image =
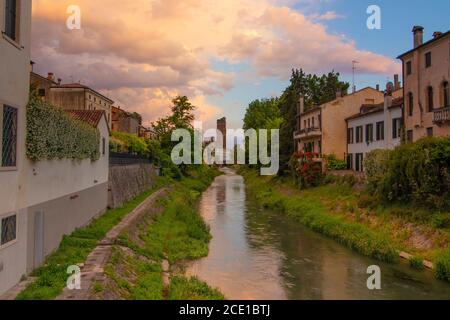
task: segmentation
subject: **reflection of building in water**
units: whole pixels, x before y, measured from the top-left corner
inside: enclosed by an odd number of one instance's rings
[[[222,118],[217,120],[217,130],[222,133],[223,141],[223,149],[226,150],[227,148],[227,143],[226,139],[227,135],[227,131],[226,118],[224,117]]]

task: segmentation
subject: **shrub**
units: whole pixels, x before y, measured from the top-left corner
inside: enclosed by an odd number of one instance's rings
[[[388,201],[410,202],[421,205],[441,210],[450,208],[450,138],[429,138],[423,139],[413,144],[401,145],[391,152],[387,151],[378,151],[370,153],[366,158],[366,173],[369,191],[373,192],[380,196],[383,200]]]
[[[327,164],[328,170],[338,171],[341,170],[346,170],[347,168],[347,164],[346,162],[342,160],[338,160],[334,154],[333,154],[325,157],[327,161]]]
[[[432,226],[435,228],[449,228],[450,226],[450,213],[440,213],[442,214],[437,214],[433,216],[432,221]]]
[[[81,160],[85,159],[98,160],[100,156],[100,135],[97,129],[92,127],[85,123],[74,119],[63,110],[55,107],[41,99],[33,89],[30,94],[29,101],[27,106],[26,145],[26,153],[28,158],[34,161],[57,159],[74,159]]]
[[[300,152],[293,155],[290,162],[290,166],[294,173],[300,187],[303,188],[307,188],[314,187],[319,185],[322,179],[322,170],[321,163],[314,160],[316,158],[320,156],[316,153],[304,153]]]
[[[150,153],[146,140],[135,135],[126,133],[118,132],[112,132],[111,134],[110,147],[111,151],[121,153],[127,153],[144,156],[149,156]]]

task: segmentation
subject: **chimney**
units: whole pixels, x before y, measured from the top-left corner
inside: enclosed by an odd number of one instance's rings
[[[58,85],[61,85],[62,80],[63,79],[59,78],[57,80]]]
[[[50,73],[49,71],[47,78],[48,80],[53,81],[55,80],[54,73]]]
[[[399,76],[400,75],[396,74],[394,76],[394,91],[399,90],[401,86],[399,80]]]
[[[388,82],[386,86],[385,99],[384,105],[384,109],[386,110],[390,107],[392,106],[392,93],[394,89],[394,85],[392,82]]]
[[[437,31],[433,33],[433,38],[436,39],[440,37],[441,35],[442,37],[442,32],[438,31]]]
[[[379,91],[380,91],[380,86],[378,83],[376,86],[376,90]]]
[[[414,26],[412,31],[414,35],[414,48],[416,48],[422,45],[423,43],[423,32],[424,28],[420,26]]]
[[[304,113],[304,95],[302,94],[300,94],[299,102],[298,107],[298,115],[300,115]]]

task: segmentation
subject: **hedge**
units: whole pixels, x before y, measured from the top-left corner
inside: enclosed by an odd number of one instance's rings
[[[81,160],[85,159],[98,160],[100,156],[100,135],[98,130],[83,122],[74,119],[63,110],[55,107],[44,101],[32,90],[27,108],[26,149],[26,153],[28,158],[34,161],[57,159],[76,159]]]
[[[413,144],[401,145],[394,150],[381,152],[377,151],[369,153],[366,157],[366,174],[369,189],[385,201],[408,202],[442,210],[446,210],[450,209],[450,138],[425,138]]]

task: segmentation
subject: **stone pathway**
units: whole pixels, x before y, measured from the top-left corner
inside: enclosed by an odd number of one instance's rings
[[[150,196],[129,214],[118,224],[109,231],[106,236],[91,253],[88,257],[82,269],[81,276],[81,290],[70,290],[66,287],[60,296],[55,299],[58,300],[89,300],[92,292],[91,290],[95,283],[100,282],[102,283],[105,280],[104,267],[108,261],[111,254],[111,246],[114,245],[117,239],[122,232],[124,230],[143,215],[144,215],[147,210],[154,205],[156,200],[167,192],[169,188],[163,188],[154,193]]]
[[[12,288],[2,295],[0,296],[0,300],[15,300],[18,295],[29,285],[35,281],[37,279],[34,277],[28,277],[28,278],[22,281]]]

